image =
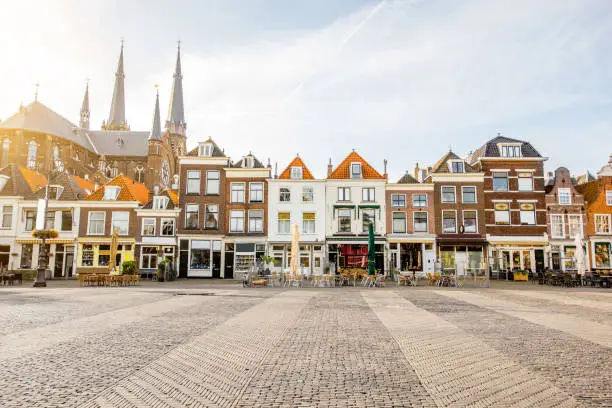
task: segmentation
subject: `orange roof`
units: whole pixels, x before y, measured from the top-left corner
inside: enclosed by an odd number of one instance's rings
[[[121,187],[120,193],[115,201],[138,201],[142,206],[148,201],[149,195],[149,190],[142,184],[135,181],[124,175],[120,175],[111,180],[107,183],[85,198],[85,200],[102,201],[104,194],[104,186],[117,186]]]
[[[178,205],[179,200],[178,197],[178,190],[167,190],[168,195],[170,199],[171,199],[175,206]]]
[[[298,155],[293,160],[281,174],[280,173],[279,179],[290,179],[291,173],[291,167],[302,167],[302,179],[309,180],[313,180],[314,178],[312,174]]]
[[[75,175],[73,175],[73,177],[78,186],[83,190],[86,190],[93,191],[95,187],[94,184],[89,181],[79,177]]]
[[[379,173],[367,162],[357,153],[353,151],[336,167],[328,177],[328,179],[350,179],[350,167],[351,163],[361,163],[362,167],[362,179],[384,179],[386,178]]]
[[[47,184],[47,180],[45,176],[34,171],[23,167],[19,167],[20,170],[24,178],[28,184],[32,192],[35,192]]]

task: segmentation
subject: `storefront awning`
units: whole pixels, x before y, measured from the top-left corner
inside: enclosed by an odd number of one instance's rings
[[[99,238],[79,238],[78,242],[81,244],[110,244],[112,238],[101,237]],[[134,238],[130,238],[124,239],[119,238],[118,240],[118,244],[135,244],[135,240]]]
[[[336,209],[354,209],[355,207],[355,205],[335,204],[334,207]]]
[[[468,245],[474,244],[483,245],[487,244],[486,239],[478,237],[472,237],[474,238],[467,237],[463,238],[451,237],[438,237],[436,241],[440,244]]]
[[[75,242],[74,239],[47,239],[45,244],[72,244]],[[31,238],[33,239],[17,239],[15,242],[19,244],[41,244],[43,240]]]
[[[435,236],[430,237],[418,236],[388,236],[387,239],[389,243],[435,243]]]
[[[516,247],[521,246],[519,247],[527,246],[531,247],[532,246],[537,246],[544,247],[548,245],[548,243],[547,242],[535,241],[515,241],[511,242],[505,241],[489,241],[489,245],[491,245],[503,247]]]
[[[361,209],[379,209],[380,207],[380,205],[359,205],[358,207]]]

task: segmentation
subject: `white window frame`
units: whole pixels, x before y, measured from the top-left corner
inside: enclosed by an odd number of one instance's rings
[[[144,248],[155,248],[157,247],[147,246],[143,246],[142,248],[141,246],[140,257],[140,268],[143,269],[156,269],[157,267],[157,260],[158,256],[157,252],[154,254],[144,253]],[[144,265],[144,262],[145,256],[149,261],[146,268]],[[155,266],[153,267],[150,266],[153,258],[155,258]]]
[[[529,171],[524,171],[518,170],[517,173],[517,190],[520,192],[530,192],[534,191],[534,179],[533,172]],[[522,173],[529,173],[530,175],[529,179],[530,183],[529,188],[521,188],[521,179],[527,179],[527,177],[520,177],[521,172]]]
[[[565,218],[563,214],[550,214],[549,222],[550,224],[551,237],[554,238],[561,239],[565,238]],[[560,224],[561,229],[560,227],[561,234],[559,235],[555,235],[555,230],[554,225],[558,225],[558,223],[553,222],[553,217],[559,217],[561,221]]]
[[[201,186],[201,171],[199,170],[187,170],[186,177],[187,181],[186,182],[186,194],[200,194]],[[191,189],[190,187],[190,181],[195,181],[197,179],[197,190],[194,185]],[[195,177],[194,178],[193,174],[197,174],[197,178]]]
[[[440,193],[440,202],[442,203],[455,204],[457,201],[456,186],[441,186]],[[453,190],[453,201],[448,201],[444,199],[444,189],[447,188],[452,188]]]
[[[176,232],[176,219],[172,218],[161,218],[160,223],[160,236],[175,236]],[[168,222],[171,222],[172,226],[172,234],[164,234],[164,224]]]
[[[303,179],[303,170],[302,166],[291,166],[290,171],[290,178],[292,179],[299,180]]]
[[[467,204],[477,204],[478,199],[477,198],[477,190],[476,186],[461,186],[462,202],[462,203]],[[473,188],[474,190],[474,201],[472,202],[466,202],[465,199],[465,189],[467,188]]]
[[[492,188],[493,192],[506,192],[510,191],[509,180],[508,172],[506,171],[492,171],[491,175],[492,183]],[[497,174],[501,175],[504,174],[505,176],[506,184],[506,188],[504,189],[496,189],[495,184],[495,175]]]
[[[9,229],[12,227],[13,219],[13,211],[14,207],[15,206],[6,204],[2,206],[2,213],[1,228],[4,229]],[[9,220],[8,225],[6,225],[5,220]],[[6,210],[10,207],[10,211]]]
[[[403,234],[407,233],[407,216],[406,212],[402,211],[393,211],[392,214],[391,222],[392,226],[392,233],[397,234]],[[394,217],[395,214],[402,214],[404,223],[403,227],[403,231],[396,231],[395,224],[396,219]]]
[[[612,215],[608,214],[594,214],[594,221],[595,233],[598,234],[610,234],[612,231],[612,227],[611,223],[612,219]],[[598,218],[605,219],[607,219],[607,225],[608,229],[607,231],[601,230],[598,228],[598,224],[597,222]]]
[[[246,187],[246,183],[244,182],[234,182],[230,183],[230,203],[244,203],[245,201]],[[234,186],[242,186],[242,200],[239,200],[239,197],[234,198]],[[239,189],[238,191],[237,189],[236,194],[240,193]]]
[[[519,208],[519,219],[520,225],[524,225],[535,226],[537,223],[537,215],[536,208],[535,204],[533,204],[534,208],[533,210],[523,210]],[[527,214],[528,213],[532,213],[533,217],[533,223],[527,223],[523,222],[523,213]]]
[[[112,201],[116,200],[121,191],[121,187],[119,186],[108,185],[104,186],[104,192],[102,200],[107,201]]]
[[[522,153],[521,144],[519,143],[502,143],[498,145],[498,146],[500,157],[509,158],[518,158],[522,157]],[[508,154],[504,154],[504,152],[507,152]],[[509,154],[511,152],[512,150],[512,154]],[[503,149],[505,148],[506,150]]]
[[[165,196],[154,196],[153,201],[153,209],[157,210],[162,209],[160,210],[167,209],[167,207],[169,202],[169,198]]]
[[[130,235],[130,212],[128,211],[113,211],[111,215],[111,235],[114,231],[114,225],[116,221],[115,216],[120,214],[124,215],[123,214],[127,215],[127,220],[119,220],[122,222],[127,222],[127,226],[126,230],[124,234],[121,233],[121,231],[118,231],[118,235],[122,236],[126,236]]]
[[[459,174],[461,173],[465,173],[465,162],[462,160],[452,160],[448,162],[448,166],[451,173]],[[460,164],[461,166],[461,171],[454,171],[454,170],[453,166],[456,164]]]
[[[279,188],[279,202],[291,202],[291,188],[289,187],[284,186]],[[287,196],[287,200],[283,200],[283,195]],[[287,191],[282,191],[285,190]]]
[[[402,194],[399,193],[395,194],[391,194],[391,207],[396,208],[405,208],[407,203],[406,202],[407,198],[406,194]],[[396,201],[394,198],[395,197],[403,197],[403,204],[404,205],[397,205],[393,202]],[[402,201],[402,200],[396,200],[400,202]]]
[[[303,234],[315,234],[316,232],[316,213],[313,211],[304,211],[306,212],[302,212],[302,230]],[[305,220],[303,215],[307,213],[310,214],[314,214],[315,219],[313,220]],[[307,225],[312,225],[311,229],[306,228],[307,223],[309,224]]]
[[[302,188],[302,202],[311,203],[309,202],[314,202],[314,189],[315,188],[306,186]],[[310,199],[305,199],[309,196],[307,195],[310,195]]]
[[[185,229],[197,229],[200,227],[199,220],[200,207],[199,204],[191,203],[189,203],[185,205]],[[189,207],[193,207],[197,208],[196,215],[197,213],[197,219],[196,226],[194,227],[189,226],[188,220],[189,214],[193,213],[195,212],[192,212],[188,211]]]
[[[230,232],[237,233],[241,233],[245,232],[245,211],[243,210],[230,210]],[[242,219],[242,224],[241,229],[235,229],[232,220]],[[240,213],[242,217],[233,217],[234,214],[237,214]]]
[[[219,209],[219,205],[215,203],[204,204],[204,229],[207,230],[211,231],[218,230],[219,228],[219,222],[220,218]],[[208,227],[207,224],[208,216],[212,214],[215,214],[216,227],[212,228],[213,227]],[[209,211],[209,208],[212,206],[216,207],[216,211]]]
[[[279,211],[277,214],[277,229],[279,234],[290,234],[291,232],[291,213],[288,211]],[[280,213],[288,213],[289,215],[289,219],[287,220],[281,220],[280,217]],[[285,232],[281,227],[281,222],[283,226],[287,223],[287,227]]]
[[[374,187],[363,187],[362,190],[362,202],[375,202],[376,200],[375,196],[376,196]]]
[[[571,196],[571,189],[569,188],[559,188],[557,192],[558,200],[558,204],[561,205],[569,205],[572,203]],[[561,197],[562,197],[562,193],[567,194],[568,202],[562,202]]]
[[[414,211],[413,214],[413,231],[416,232],[428,232],[429,230],[429,213],[426,211]],[[416,224],[415,220],[417,214],[425,214],[425,229],[423,230],[417,230],[416,228]]]
[[[265,187],[263,182],[249,182],[249,203],[264,203],[265,199],[264,197]],[[261,191],[261,200],[253,200],[253,189],[252,189],[254,185],[257,186],[257,185],[261,185],[261,190],[254,190],[257,192]]]
[[[606,190],[606,202],[607,206],[612,206],[612,190]]]
[[[508,208],[507,210],[496,210],[494,207],[494,224],[499,225],[512,225],[511,211],[510,208],[510,202],[507,202]],[[508,218],[508,222],[499,222],[497,219],[497,214],[502,212],[507,214]]]
[[[337,210],[338,212],[337,219],[338,217],[337,230],[340,233],[350,233],[352,232],[353,218],[353,210],[349,209],[341,208]],[[340,212],[341,212],[344,211],[348,212],[349,226],[349,230],[347,231],[342,231],[341,228],[340,217]],[[347,217],[343,215],[342,217]]]
[[[445,234],[456,234],[457,232],[457,226],[458,222],[457,217],[457,210],[442,210],[442,233]],[[446,231],[444,225],[444,214],[448,212],[450,213],[454,213],[455,215],[454,220],[455,218],[455,226],[454,231]]]
[[[337,193],[337,197],[339,202],[350,202],[351,200],[351,188],[349,187],[338,187]],[[348,198],[346,193],[348,190]]]
[[[426,193],[416,193],[412,194],[412,207],[415,208],[427,208],[428,206],[428,194]],[[415,195],[416,196],[424,196],[425,198],[425,205],[416,205]]]
[[[568,222],[567,220],[568,228],[568,234],[570,239],[574,239],[576,235],[572,233],[572,219],[577,219],[576,229],[577,228],[578,228],[579,236],[583,238],[583,226],[582,215],[580,214],[568,214],[567,216]]]
[[[248,232],[251,233],[263,233],[264,231],[264,221],[265,215],[264,210],[249,210],[248,213]],[[253,230],[251,227],[251,220],[255,221],[257,219],[261,219],[261,228],[259,229],[254,228]],[[257,213],[261,213],[261,217],[257,217],[257,218],[252,217],[252,214],[259,214]],[[254,225],[257,226],[257,224]]]
[[[464,229],[464,233],[469,234],[478,234],[479,230],[478,214],[478,210],[471,210],[467,209],[469,210],[462,210],[462,225]],[[467,212],[474,212],[475,214],[476,226],[475,224],[476,230],[474,231],[467,231],[465,225],[465,213]]]
[[[219,195],[220,193],[220,171],[218,170],[207,170],[206,173],[206,195]],[[213,191],[211,191],[211,185],[215,187],[215,180],[216,182],[216,189]],[[217,178],[211,178],[210,175],[213,174],[217,176]],[[213,183],[210,182],[213,181]]]
[[[362,179],[363,177],[363,172],[362,163],[358,162],[351,162],[350,167],[350,179]],[[353,166],[358,166],[359,171],[358,172],[354,172],[355,167]]]
[[[141,229],[141,236],[155,236],[156,234],[156,227],[157,221],[156,223],[156,218],[142,218]],[[152,225],[153,227],[153,233],[151,234],[145,234],[145,227],[147,223],[150,223],[150,221],[153,221]]]
[[[104,211],[89,211],[88,214],[88,218],[87,235],[105,235],[105,222],[106,212]],[[92,232],[91,230],[92,222],[91,224],[91,219],[93,214],[102,214],[102,232]],[[96,222],[100,222],[100,220],[96,220]]]

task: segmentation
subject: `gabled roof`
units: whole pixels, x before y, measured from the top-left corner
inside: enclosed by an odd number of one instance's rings
[[[116,186],[121,187],[119,194],[115,201],[138,201],[142,206],[149,201],[149,190],[142,184],[135,181],[124,175],[119,175],[111,180],[107,183],[99,188],[90,195],[85,197],[85,200],[94,201],[102,201],[104,194],[104,186]]]
[[[263,163],[258,160],[252,153],[249,153],[240,160],[237,162],[231,165],[232,168],[250,168],[243,165],[247,157],[252,157],[253,159],[253,167],[249,167],[252,168],[266,168],[263,164]]]
[[[178,194],[178,190],[167,190],[168,195],[175,206],[177,206],[179,202]]]
[[[453,152],[449,151],[444,155],[436,162],[432,168],[432,173],[440,174],[441,173],[451,173],[448,163],[451,161],[455,160],[464,162],[464,167],[465,173],[476,173],[477,171],[476,169]]]
[[[77,176],[73,176],[74,179],[78,186],[84,191],[88,190],[93,193],[95,186],[95,185],[89,181]]]
[[[212,157],[226,157],[223,151],[216,143],[210,136],[205,142],[202,142],[198,144],[205,143],[212,143],[213,147]],[[199,144],[198,146],[194,148],[186,154],[187,156],[194,157],[200,157],[199,154]]]
[[[88,131],[86,132],[96,147],[98,152],[107,156],[147,156],[148,152],[148,142],[150,131],[99,130],[97,131]]]
[[[63,189],[60,196],[57,198],[49,196],[49,199],[52,199],[62,201],[73,201],[82,200],[88,193],[82,188],[76,180],[76,176],[73,176],[65,172],[55,172],[50,177],[49,186],[61,186]],[[26,197],[26,199],[44,199],[46,193],[45,188],[39,188],[38,190]],[[89,191],[93,191],[93,185],[92,187]],[[84,179],[79,179],[86,182]]]
[[[313,180],[314,177],[303,161],[299,156],[296,156],[282,173],[277,177],[280,179],[291,179],[291,167],[302,167],[302,180]]]
[[[0,169],[0,174],[8,177],[9,178],[0,192],[0,195],[5,196],[19,196],[26,197],[39,190],[41,187],[46,185],[47,179],[41,174],[15,164],[10,164],[10,165],[1,170]]]
[[[362,179],[386,179],[378,172],[366,161],[357,153],[353,150],[327,177],[329,179],[350,179],[350,167],[351,163],[361,163],[362,167]]]
[[[158,192],[157,196],[162,196],[167,197],[169,198],[167,208],[168,210],[176,208],[178,204],[173,198],[173,195],[176,196],[176,194],[170,190],[165,189]],[[142,208],[145,209],[153,209],[153,207],[154,195],[151,195],[148,201],[144,204]]]
[[[510,138],[499,135],[498,136],[488,141],[482,146],[471,154],[469,159],[472,164],[476,162],[478,159],[485,158],[494,158],[501,157],[498,146],[501,143],[521,143],[521,155],[525,158],[538,158],[542,157],[538,151],[528,142]]]
[[[24,167],[19,167],[19,169],[29,187],[31,191],[35,192],[47,184],[47,178],[43,175],[39,173]]]
[[[418,180],[416,179],[411,175],[407,172],[396,182],[399,184],[419,184]]]

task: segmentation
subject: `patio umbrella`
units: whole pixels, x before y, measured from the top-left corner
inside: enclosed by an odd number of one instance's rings
[[[299,233],[297,224],[294,224],[293,228],[292,237],[291,252],[290,271],[293,278],[297,276],[298,272],[299,262],[299,239],[300,235]]]
[[[375,239],[374,234],[373,223],[369,223],[368,230],[368,274],[373,276],[376,272],[375,247]]]
[[[577,232],[575,234],[575,242],[576,248],[575,252],[576,266],[577,271],[579,275],[584,275],[586,267],[585,256],[583,248],[582,241],[581,233]]]
[[[110,252],[110,258],[108,268],[110,272],[113,272],[116,266],[116,257],[118,246],[118,229],[114,227],[113,232],[113,233],[111,237]]]

